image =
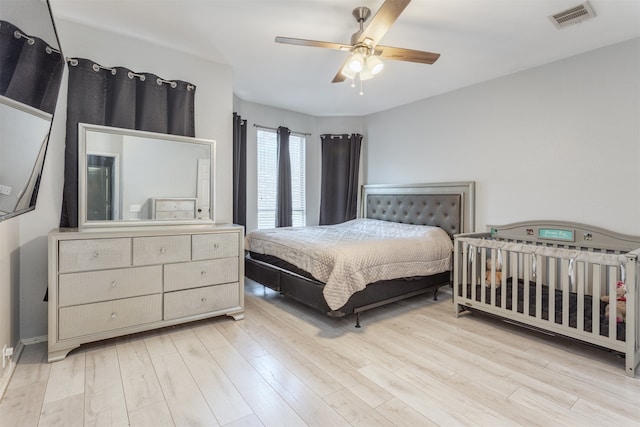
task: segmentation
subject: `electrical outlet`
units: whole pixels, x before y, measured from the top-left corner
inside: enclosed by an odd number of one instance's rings
[[[10,195],[12,188],[8,186],[4,185],[0,185],[0,194],[5,195]]]
[[[7,347],[6,343],[3,347],[2,352],[2,366],[3,370],[5,369],[6,365],[6,354],[8,345]]]
[[[139,204],[131,204],[130,207],[130,212],[134,213],[139,212],[141,212],[141,205]]]
[[[11,357],[13,354],[13,347],[9,347],[5,344],[3,347],[2,352],[2,361],[3,371],[6,366],[6,362],[8,358],[9,359],[9,363],[11,363]]]

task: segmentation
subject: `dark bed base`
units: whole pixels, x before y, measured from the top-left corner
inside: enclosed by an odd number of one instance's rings
[[[437,291],[442,286],[449,286],[451,282],[450,272],[445,272],[430,276],[410,280],[400,279],[376,282],[368,285],[365,289],[354,294],[344,306],[336,310],[330,309],[323,296],[323,283],[262,261],[254,259],[247,255],[245,259],[245,273],[246,277],[325,314],[332,317],[342,317],[352,314],[356,314],[356,327],[360,327],[359,315],[363,311],[408,298],[433,290],[435,299],[437,300]]]

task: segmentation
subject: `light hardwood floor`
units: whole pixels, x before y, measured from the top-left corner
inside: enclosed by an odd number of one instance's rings
[[[246,319],[237,321],[224,317],[87,345],[70,353],[64,361],[46,364],[46,343],[26,346],[0,407],[0,426],[262,426],[453,426],[457,425],[504,426],[623,426],[640,425],[640,378],[631,379],[624,375],[624,360],[611,353],[557,337],[551,337],[469,312],[456,320],[450,297],[443,294],[437,302],[428,294],[363,314],[361,330],[354,328],[354,319],[331,319],[246,280]]]

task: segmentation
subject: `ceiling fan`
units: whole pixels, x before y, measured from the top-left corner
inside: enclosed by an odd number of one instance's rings
[[[351,53],[342,65],[334,78],[333,83],[342,82],[347,78],[365,80],[369,79],[382,70],[383,64],[380,58],[394,60],[413,62],[427,64],[432,64],[439,58],[440,54],[430,52],[379,45],[378,43],[410,2],[412,0],[386,0],[365,28],[364,24],[371,15],[371,10],[366,7],[356,7],[352,13],[359,24],[359,30],[351,36],[351,44],[346,44],[311,40],[278,36],[274,40],[279,43],[304,46],[318,47],[346,51]]]

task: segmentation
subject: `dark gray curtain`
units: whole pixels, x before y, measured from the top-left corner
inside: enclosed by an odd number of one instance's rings
[[[321,196],[319,225],[325,225],[341,223],[356,218],[357,212],[357,201],[359,166],[362,135],[358,134],[347,134],[337,135],[321,134],[322,152]]]
[[[291,165],[289,149],[289,137],[291,132],[288,128],[280,126],[277,131],[278,149],[278,169],[277,184],[276,207],[276,227],[286,227],[292,225],[292,202],[291,179]]]
[[[72,58],[69,63],[65,165],[61,227],[77,227],[78,223],[78,123],[85,123],[171,134],[195,137],[194,107],[195,85],[181,81],[168,82],[151,73],[136,73],[124,67],[105,68],[88,59]]]
[[[246,226],[246,147],[247,131],[246,120],[243,120],[240,115],[234,112],[233,115],[233,223]]]
[[[26,34],[17,27],[6,21],[0,20],[0,94],[7,97],[51,114],[54,112],[64,64],[61,54],[41,39]],[[16,31],[25,36],[15,37]]]

